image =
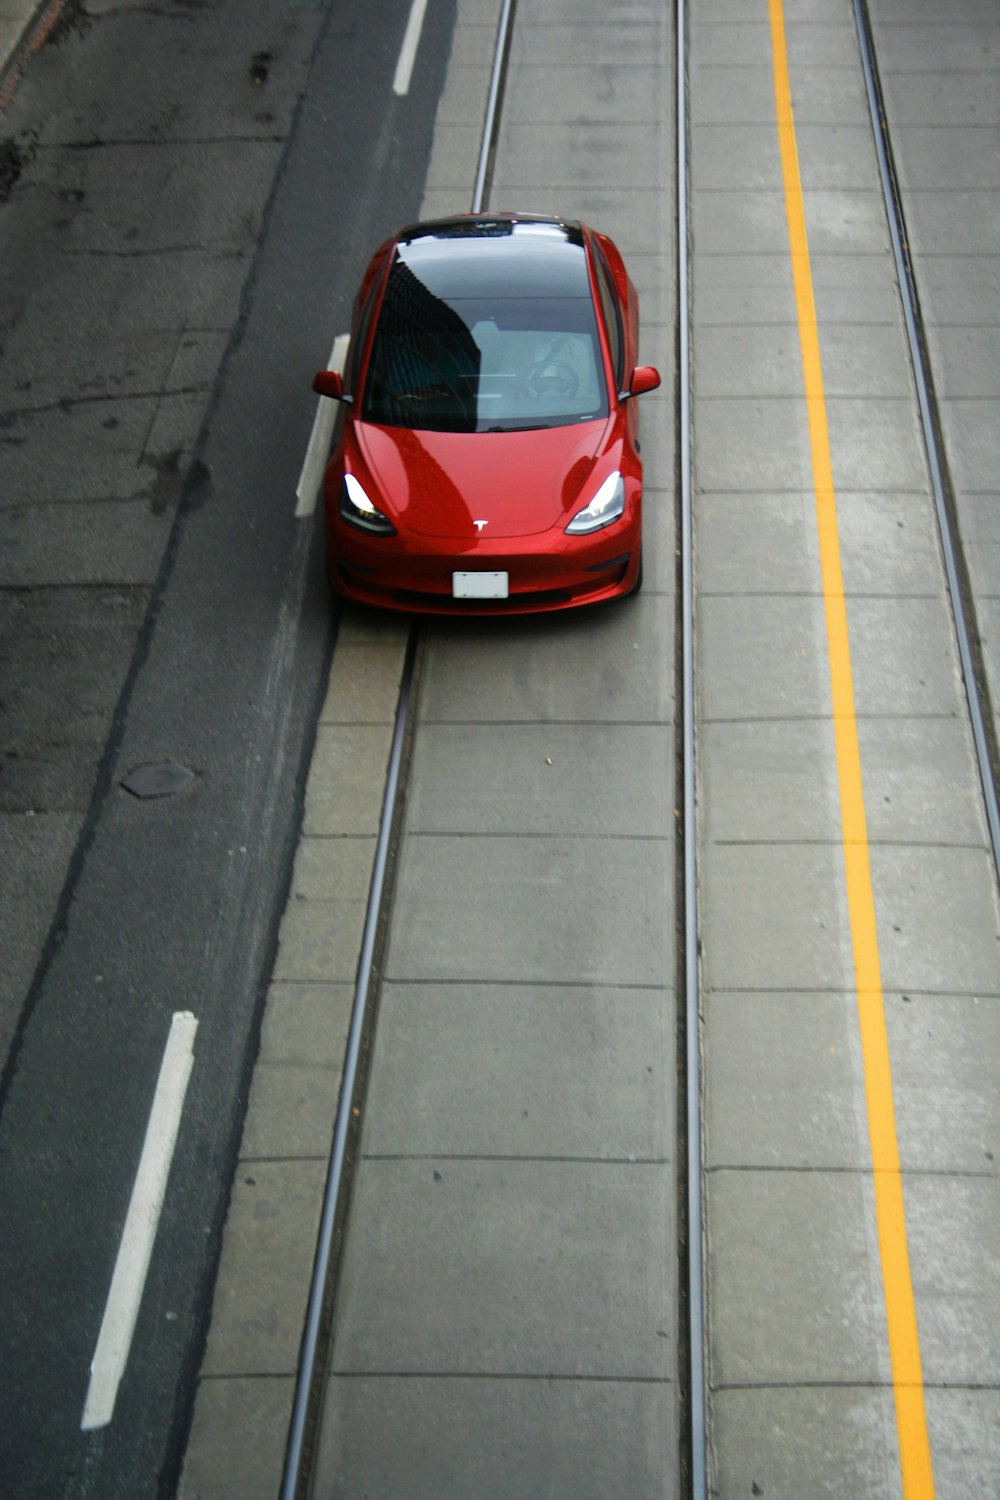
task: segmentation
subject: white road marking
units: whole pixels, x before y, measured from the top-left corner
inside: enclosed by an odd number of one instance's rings
[[[190,1012],[174,1013],[162,1062],[135,1181],[99,1335],[91,1364],[91,1374],[81,1425],[84,1432],[106,1426],[112,1418],[118,1390],[128,1357],[163,1202],[193,1060],[193,1047],[198,1021]]]
[[[413,0],[393,83],[393,90],[396,95],[403,96],[408,93],[414,63],[428,0]]]
[[[328,456],[337,416],[337,403],[329,398],[320,396],[309,442],[297,487],[295,517],[302,518],[313,514]],[[327,368],[342,373],[349,343],[349,334],[340,334],[335,340]]]

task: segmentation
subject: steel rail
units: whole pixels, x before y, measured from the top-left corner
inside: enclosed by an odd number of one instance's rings
[[[476,214],[482,212],[488,184],[489,166],[495,143],[495,137],[498,121],[498,110],[502,92],[514,5],[514,0],[503,0],[498,26],[489,91],[471,207],[471,213]]]
[[[306,1443],[317,1375],[317,1360],[332,1266],[335,1229],[343,1190],[347,1146],[354,1123],[353,1110],[364,1031],[370,1007],[373,963],[382,910],[410,708],[419,633],[415,626],[409,632],[396,712],[371,883],[365,918],[334,1137],[331,1149],[296,1382],[296,1388],[279,1500],[296,1500],[302,1487],[307,1451]],[[499,21],[475,182],[472,213],[481,213],[488,185],[515,0],[503,0]]]
[[[691,422],[691,378],[687,135],[686,0],[676,0],[676,127],[680,485],[681,492],[682,728],[683,789],[686,1147],[690,1484],[691,1500],[704,1500],[707,1494],[705,1389],[700,1017],[697,881],[697,796],[695,746],[694,614]]]
[[[945,492],[944,465],[937,435],[933,382],[921,333],[921,317],[912,266],[907,250],[908,240],[899,196],[887,120],[865,0],[854,0],[854,10],[884,197],[912,361],[923,433],[930,471],[962,671],[997,878],[1000,880],[1000,813],[979,684],[973,660],[970,629],[958,572],[957,549]]]
[[[297,1377],[296,1390],[280,1500],[295,1500],[301,1480],[308,1418],[316,1371],[316,1362],[330,1270],[335,1226],[342,1187],[362,1039],[369,1002],[374,953],[383,899],[413,680],[416,649],[416,630],[410,630],[397,705],[377,845],[358,967],[335,1132],[330,1158]]]

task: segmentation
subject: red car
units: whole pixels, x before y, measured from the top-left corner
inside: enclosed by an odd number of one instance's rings
[[[534,215],[488,214],[410,225],[377,251],[368,266],[356,302],[346,370],[317,374],[313,389],[344,403],[344,421],[324,481],[329,575],[335,592],[353,601],[406,611],[485,614],[563,609],[629,595],[641,583],[641,468],[634,397],[659,385],[658,371],[638,364],[638,298],[614,242],[578,223]]]

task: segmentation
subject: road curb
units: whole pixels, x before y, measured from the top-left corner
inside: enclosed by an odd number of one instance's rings
[[[13,5],[14,15],[0,16],[0,112],[4,111],[12,101],[27,62],[45,44],[64,7],[67,0],[27,0],[23,5]]]

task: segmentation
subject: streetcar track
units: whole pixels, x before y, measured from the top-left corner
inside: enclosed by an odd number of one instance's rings
[[[691,1337],[690,1430],[693,1494],[704,1495],[705,1476],[695,1468],[704,1455],[704,1365],[699,1366],[695,1345],[700,1333],[696,1309],[701,1310],[700,1249],[702,1164],[697,1133],[701,1127],[697,1081],[699,1029],[696,835],[697,819],[694,752],[692,588],[687,573],[689,566],[691,482],[688,334],[685,103],[683,21],[678,19],[678,121],[679,409],[683,596],[680,605],[680,624],[685,633],[682,702],[684,718],[684,849],[685,935],[684,949],[689,1103],[687,1153],[689,1288],[688,1331]],[[932,477],[939,534],[945,562],[954,625],[995,866],[1000,874],[1000,824],[997,817],[996,786],[1000,763],[981,646],[976,623],[975,600],[958,530],[956,508],[920,310],[917,283],[910,257],[903,207],[894,169],[889,127],[882,103],[866,0],[854,0],[873,129],[878,148],[886,211],[895,254],[929,468]],[[683,17],[684,0],[678,0],[678,16]]]
[[[312,1457],[312,1445],[319,1423],[326,1364],[318,1358],[329,1342],[340,1250],[342,1244],[373,1030],[377,966],[384,943],[386,919],[402,811],[402,787],[412,739],[418,644],[416,629],[410,629],[394,723],[384,797],[343,1072],[334,1138],[332,1143],[307,1307],[280,1499],[295,1500],[307,1483]]]
[[[1000,881],[1000,814],[996,789],[1000,778],[1000,756],[978,624],[974,593],[958,526],[955,496],[944,442],[939,409],[924,328],[888,120],[885,107],[867,0],[853,0],[868,103],[909,346],[925,447],[934,493],[935,507],[958,649],[996,875]]]
[[[699,968],[700,954],[697,891],[697,794],[695,734],[693,527],[692,388],[689,263],[690,235],[688,203],[688,93],[686,0],[678,0],[675,7],[677,280],[677,447],[679,514],[678,604],[681,650],[676,668],[681,721],[677,794],[681,811],[681,833],[677,856],[677,883],[683,905],[677,944],[678,991],[685,999],[678,1017],[678,1070],[684,1085],[678,1091],[678,1154],[682,1179],[678,1184],[679,1239],[686,1275],[679,1311],[679,1344],[683,1339],[688,1355],[687,1381],[678,1370],[686,1439],[686,1489],[692,1500],[704,1500],[707,1495],[707,1391],[705,1345],[704,1231]]]
[[[679,402],[675,417],[681,427],[679,491],[685,496],[679,526],[682,555],[677,564],[684,647],[675,664],[678,704],[683,700],[686,734],[676,758],[675,796],[684,799],[684,833],[677,841],[676,888],[685,892],[685,917],[677,920],[678,975],[687,992],[686,1011],[677,1017],[678,1123],[681,1154],[687,1145],[687,1168],[678,1168],[678,1251],[687,1265],[687,1287],[681,1291],[677,1344],[690,1355],[686,1373],[682,1353],[677,1372],[685,1421],[677,1461],[681,1493],[700,1500],[707,1496],[702,1246],[700,1090],[700,1028],[697,987],[698,944],[694,856],[696,842],[694,815],[693,576],[691,553],[690,351],[687,345],[686,88],[684,0],[676,5],[678,145],[678,260],[681,270],[680,314],[675,320],[678,342]],[[332,1334],[333,1310],[374,1029],[384,948],[409,759],[415,727],[417,691],[426,636],[417,623],[409,629],[377,850],[342,1085],[335,1140],[332,1150],[280,1500],[292,1500],[307,1495],[313,1451],[318,1441],[327,1361],[320,1356]],[[500,123],[516,0],[502,0],[470,213],[486,212]],[[619,1160],[660,1169],[667,1159],[556,1157],[561,1161],[613,1166]],[[495,1375],[490,1378],[549,1380],[549,1375]],[[426,1160],[479,1160],[475,1157],[435,1154]],[[593,1385],[607,1377],[588,1375],[573,1378]],[[631,1384],[658,1383],[651,1378],[635,1377]],[[498,1161],[524,1159],[500,1155]],[[392,1154],[372,1159],[397,1160]]]

